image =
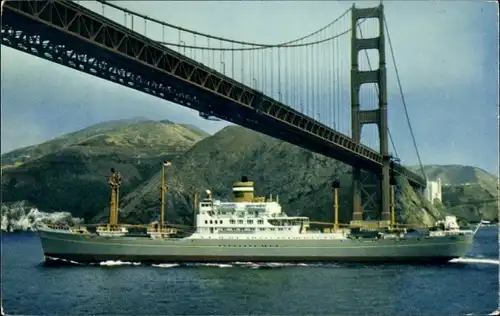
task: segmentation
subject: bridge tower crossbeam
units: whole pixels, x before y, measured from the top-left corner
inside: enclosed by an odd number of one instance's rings
[[[351,122],[352,138],[355,143],[361,144],[361,134],[363,125],[377,124],[379,133],[380,153],[383,157],[381,171],[379,175],[381,201],[380,205],[381,223],[389,225],[390,217],[390,179],[389,175],[390,167],[389,144],[387,106],[387,89],[384,20],[383,4],[375,8],[357,8],[353,5],[351,12],[352,18],[351,59]],[[366,204],[362,205],[362,193],[366,192],[363,188],[369,184],[364,183],[360,168],[353,166],[352,180],[353,214],[352,223],[355,224],[363,221],[363,211]],[[360,86],[368,83],[376,83],[378,87],[378,108],[373,110],[360,110]],[[379,54],[379,68],[374,70],[359,71],[359,52],[367,49],[377,49]],[[379,36],[372,38],[359,38],[357,25],[359,20],[374,18],[379,20]],[[376,200],[373,195],[378,193],[373,191],[372,196],[368,196],[367,202]]]

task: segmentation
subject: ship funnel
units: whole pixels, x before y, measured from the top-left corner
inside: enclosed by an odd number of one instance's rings
[[[254,183],[253,181],[249,181],[247,177],[242,175],[241,180],[242,181],[237,181],[233,182],[233,186],[232,201],[235,202],[252,202],[254,199]]]

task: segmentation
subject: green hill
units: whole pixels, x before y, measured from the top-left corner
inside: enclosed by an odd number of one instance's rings
[[[255,182],[257,195],[271,194],[275,196],[279,195],[279,200],[287,214],[307,216],[317,221],[333,222],[331,181],[337,178],[341,181],[340,198],[340,220],[348,223],[351,218],[350,177],[350,168],[331,159],[237,126],[229,126],[210,137],[204,139],[174,160],[174,165],[167,170],[166,179],[169,189],[167,193],[167,216],[172,222],[192,224],[192,194],[195,188],[200,192],[210,189],[217,198],[226,199],[230,197],[232,181],[238,180],[243,174]],[[128,195],[122,197],[123,210],[121,214],[123,220],[138,223],[146,223],[158,217],[160,206],[159,201],[160,193],[159,188],[161,177],[159,172]],[[402,205],[405,209],[400,217],[410,223],[433,223],[441,214],[409,188],[404,194]],[[106,219],[104,212],[99,220]]]
[[[2,202],[9,202],[25,200],[45,211],[58,210],[69,211],[78,216],[90,217],[107,206],[109,198],[107,179],[111,166],[123,173],[124,182],[121,193],[126,194],[153,175],[158,169],[162,160],[171,159],[186,151],[197,142],[208,135],[199,130],[167,122],[160,122],[144,120],[124,120],[98,124],[82,130],[62,136],[42,144],[21,149],[2,155],[2,161],[10,159],[20,163],[2,166]]]
[[[424,170],[429,180],[434,181],[440,178],[442,183],[442,197],[443,203],[439,208],[445,211],[453,214],[464,220],[477,222],[482,219],[493,221],[498,221],[498,178],[495,176],[479,168],[470,166],[450,165],[426,165]],[[417,169],[416,166],[411,168]]]
[[[133,223],[146,223],[159,217],[159,193],[161,160],[168,159],[174,164],[168,168],[166,177],[169,188],[167,194],[167,217],[171,222],[192,224],[192,194],[195,188],[200,192],[210,189],[218,199],[229,199],[231,192],[231,183],[244,175],[256,182],[256,194],[279,196],[282,205],[287,214],[309,216],[312,220],[331,222],[333,217],[331,183],[335,179],[340,179],[340,220],[347,223],[351,218],[351,180],[350,167],[325,157],[237,126],[229,126],[211,136],[199,129],[188,124],[176,124],[169,121],[151,121],[138,118],[130,120],[106,122],[69,134],[36,146],[31,146],[2,155],[2,186],[3,202],[26,201],[44,211],[68,211],[89,221],[107,221],[109,190],[106,182],[111,166],[121,172],[124,180],[120,193],[121,220]],[[443,187],[443,205],[431,205],[403,181],[400,185],[402,194],[398,198],[398,218],[401,222],[430,224],[448,214],[454,214],[464,221],[476,221],[482,218],[492,220],[497,219],[496,196],[496,178],[480,169],[466,166],[426,166],[425,170],[431,180],[440,177],[447,185]]]
[[[98,123],[78,131],[62,135],[53,139],[40,144],[17,149],[1,155],[1,163],[3,167],[21,164],[31,160],[34,160],[48,154],[61,150],[61,149],[75,144],[90,137],[106,133],[106,132],[120,129],[122,127],[132,124],[147,121],[147,119],[141,118],[132,118],[134,119],[118,120]]]

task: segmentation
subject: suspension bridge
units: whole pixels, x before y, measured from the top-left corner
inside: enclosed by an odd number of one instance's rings
[[[426,187],[426,179],[411,126],[382,4],[371,8],[358,8],[354,5],[330,23],[313,32],[289,41],[273,44],[241,41],[202,33],[158,20],[106,1],[98,0],[99,10],[92,10],[74,1],[2,0],[2,45],[126,86],[198,111],[203,118],[211,120],[222,119],[265,134],[337,160],[352,166],[353,222],[363,221],[363,211],[374,201],[382,222],[390,222],[391,187],[395,177],[405,177],[414,188],[420,190]],[[401,165],[388,125],[386,45],[390,52],[410,134],[421,169],[420,174]],[[365,174],[375,175],[380,184],[374,192],[367,192]],[[371,133],[361,133],[364,125],[376,126]],[[378,51],[378,56],[369,56],[372,50]]]

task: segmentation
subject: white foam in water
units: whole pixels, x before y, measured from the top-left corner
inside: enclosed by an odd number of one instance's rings
[[[234,267],[230,264],[218,264],[212,263],[209,263],[205,264],[201,264],[204,266],[216,267],[223,268],[227,268]]]
[[[250,262],[235,262],[232,264],[239,265],[251,265],[254,263]]]
[[[74,261],[60,258],[47,256],[45,257],[47,258],[54,261],[60,261],[73,264],[78,265],[82,264],[81,263]]]
[[[180,265],[178,264],[170,264],[164,263],[166,264],[154,264],[152,265],[153,267],[166,268],[178,267]]]
[[[254,269],[265,268],[275,268],[296,267],[308,267],[312,266],[310,264],[302,263],[279,263],[275,262],[263,263],[243,262],[236,262],[235,265],[244,266]]]
[[[137,266],[141,264],[142,263],[136,262],[123,262],[119,260],[116,261],[110,260],[102,262],[99,263],[100,266],[117,266],[128,265],[132,265]]]
[[[491,316],[496,316],[500,315],[500,310],[497,310],[493,312],[487,315]]]
[[[500,265],[500,260],[496,259],[476,258],[458,258],[448,261],[451,263],[472,263],[489,264]]]

